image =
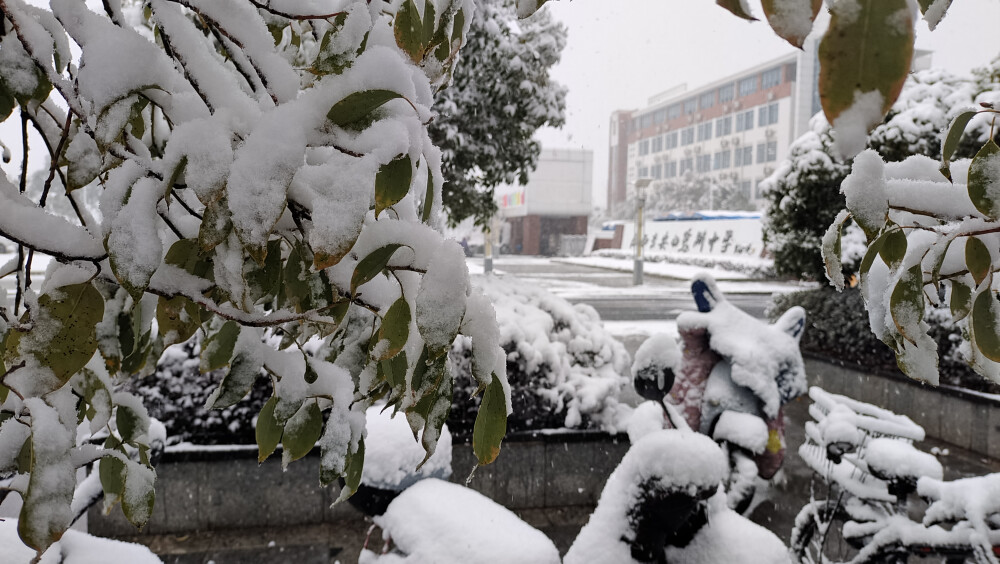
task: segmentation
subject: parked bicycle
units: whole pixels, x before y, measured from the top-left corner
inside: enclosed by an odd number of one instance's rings
[[[806,442],[799,448],[799,455],[814,472],[813,499],[799,512],[790,542],[795,561],[801,564],[879,563],[902,564],[919,558],[923,562],[997,564],[1000,531],[1000,474],[942,482],[942,467],[935,457],[916,448],[912,442],[924,440],[924,430],[910,419],[887,410],[813,387],[808,392],[814,403],[809,408],[814,421],[806,422]],[[817,490],[824,492],[821,499],[816,498]]]

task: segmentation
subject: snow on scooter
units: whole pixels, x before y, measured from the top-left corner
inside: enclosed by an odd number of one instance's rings
[[[723,296],[714,280],[705,273],[693,280],[692,292],[699,311],[682,313],[676,320],[683,351],[671,336],[662,334],[650,337],[637,351],[632,368],[634,384],[638,393],[659,405],[645,404],[638,409],[631,428],[667,425],[681,429],[692,429],[713,438],[723,449],[729,461],[729,472],[725,480],[729,506],[742,514],[752,505],[758,479],[769,480],[780,470],[785,450],[782,405],[806,392],[807,384],[798,341],[805,326],[805,311],[797,306],[788,310],[772,325],[756,319],[734,306]],[[673,403],[667,401],[667,391]]]
[[[633,444],[607,482],[596,508],[562,561],[568,564],[718,564],[737,561],[743,564],[790,564],[791,560],[785,545],[772,533],[727,508],[721,482],[727,471],[726,459],[720,447],[708,437],[691,431],[663,429],[650,432]],[[436,479],[424,479],[402,492],[374,522],[382,529],[383,547],[377,551],[365,547],[358,564],[557,564],[561,561],[555,545],[540,531],[523,522],[514,513],[470,488]]]

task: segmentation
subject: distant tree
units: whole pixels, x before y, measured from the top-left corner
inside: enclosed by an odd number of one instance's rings
[[[477,0],[477,13],[454,71],[451,85],[438,93],[433,109],[438,113],[429,128],[432,139],[442,151],[444,176],[443,201],[450,224],[456,224],[468,217],[474,217],[477,224],[484,225],[497,209],[492,195],[495,187],[502,184],[527,183],[530,172],[535,168],[541,147],[533,138],[534,133],[542,126],[561,127],[565,121],[565,88],[550,77],[551,70],[559,61],[566,42],[566,29],[545,10],[519,21],[512,0]]]

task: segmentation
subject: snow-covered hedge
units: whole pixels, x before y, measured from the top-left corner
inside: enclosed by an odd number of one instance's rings
[[[874,336],[869,327],[869,320],[860,291],[849,288],[838,294],[833,288],[825,287],[819,289],[774,296],[775,306],[768,311],[772,320],[788,308],[798,304],[806,309],[808,327],[801,338],[801,350],[836,359],[843,363],[877,371],[896,371],[897,365],[893,352]],[[1000,387],[976,374],[959,354],[961,331],[951,320],[946,308],[929,308],[925,316],[941,355],[940,365],[941,383],[970,389],[995,393],[1000,392]]]
[[[623,345],[604,330],[596,310],[585,304],[572,305],[567,301],[512,277],[499,278],[489,276],[473,279],[473,286],[480,286],[494,304],[500,329],[500,342],[507,355],[507,371],[511,389],[513,413],[508,416],[508,432],[552,428],[600,428],[617,431],[619,416],[625,408],[617,399],[626,383],[630,359]],[[468,340],[460,336],[452,347],[450,358],[456,370],[456,388],[449,426],[457,438],[470,436],[480,396],[471,397],[477,385],[471,374],[471,352]]]
[[[626,383],[630,360],[623,346],[604,330],[597,313],[588,305],[573,305],[563,299],[509,277],[502,279],[490,276],[472,280],[494,304],[500,329],[500,342],[507,355],[507,365],[514,411],[508,418],[508,431],[554,428],[599,428],[619,430],[617,423],[622,408],[617,399]],[[270,386],[262,378],[246,400],[221,410],[208,410],[203,407],[220,374],[201,375],[198,371],[200,346],[196,339],[167,350],[154,375],[133,381],[132,391],[142,397],[151,415],[165,423],[172,444],[187,442],[198,444],[253,444],[255,440],[253,419],[270,396]],[[456,376],[455,393],[448,425],[456,437],[463,440],[470,438],[481,395],[471,397],[478,385],[471,372],[472,353],[468,337],[458,336],[449,356]],[[357,375],[361,368],[351,351],[344,349],[334,363]]]
[[[736,259],[717,256],[657,253],[644,255],[644,262],[665,262],[703,267],[707,269],[717,268],[747,275],[752,278],[768,279],[776,277],[774,266],[770,261],[761,261],[757,260],[743,261]],[[595,251],[591,256],[599,256],[632,260],[635,251],[630,250],[610,249]]]

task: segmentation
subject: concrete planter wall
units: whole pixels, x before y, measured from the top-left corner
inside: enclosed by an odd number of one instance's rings
[[[317,524],[361,518],[360,513],[346,503],[330,508],[340,491],[338,486],[323,488],[318,485],[319,463],[318,451],[291,464],[286,472],[281,471],[280,452],[258,467],[255,446],[244,448],[210,449],[194,451],[168,451],[157,469],[156,502],[152,518],[142,532],[149,535]],[[627,436],[597,432],[526,433],[505,440],[502,454],[495,463],[476,470],[471,487],[513,510],[595,506],[608,477],[629,447]],[[124,518],[118,508],[105,517],[99,506],[88,513],[88,529],[92,534],[113,537],[136,535],[136,531]],[[453,482],[463,482],[476,463],[470,445],[456,445],[453,450]]]
[[[901,374],[872,375],[832,364],[821,359],[806,358],[806,370],[810,384],[819,386],[831,393],[842,394],[907,416],[925,428],[927,435],[992,458],[1000,458],[1000,401],[992,397],[963,390],[930,386],[907,378]]]

